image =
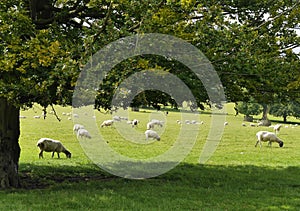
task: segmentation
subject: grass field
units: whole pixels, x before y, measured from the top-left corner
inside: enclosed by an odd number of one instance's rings
[[[54,115],[48,114],[46,119],[34,119],[33,116],[41,114],[41,108],[37,106],[21,113],[27,119],[21,119],[21,132],[20,143],[21,147],[20,172],[23,189],[0,191],[0,210],[300,210],[300,127],[293,127],[289,124],[281,130],[279,136],[284,142],[284,147],[280,149],[276,143],[270,148],[264,142],[262,148],[254,147],[256,141],[255,133],[260,130],[272,130],[266,127],[250,127],[247,122],[247,127],[240,126],[243,121],[243,115],[235,116],[232,105],[228,105],[226,120],[229,124],[225,127],[221,142],[212,157],[204,164],[199,164],[199,157],[202,151],[210,126],[211,117],[209,113],[204,113],[199,115],[204,124],[199,126],[199,133],[196,142],[188,156],[181,163],[171,170],[157,177],[146,179],[134,180],[118,177],[110,174],[96,166],[85,154],[72,130],[74,123],[61,113],[71,112],[71,108],[56,107],[56,111],[63,121],[58,122]],[[129,112],[129,119],[138,118],[141,124],[135,129],[124,123],[117,123],[121,128],[128,127],[128,131],[144,132],[148,118],[160,118],[165,120],[166,126],[157,130],[161,135],[161,142],[140,143],[129,141],[118,132],[117,126],[110,128],[100,128],[102,136],[115,151],[123,155],[138,159],[146,159],[164,153],[174,145],[181,126],[177,124],[176,120],[181,118],[180,113],[170,111],[168,116],[154,111],[143,109],[139,112]],[[72,159],[67,159],[63,153],[59,160],[56,155],[52,160],[51,153],[44,153],[44,159],[38,159],[39,150],[36,145],[37,140],[42,137],[48,137],[62,141],[68,150],[72,152]],[[111,118],[109,114],[95,113],[98,127],[103,120]],[[186,133],[193,134],[197,129],[193,124]],[[184,118],[194,119],[196,115],[187,113]],[[270,117],[275,123],[282,119]],[[287,120],[296,123],[296,119],[291,118]]]

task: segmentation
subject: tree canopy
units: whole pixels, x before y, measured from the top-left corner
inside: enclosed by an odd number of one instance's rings
[[[156,32],[173,35],[189,42],[201,50],[212,63],[223,83],[228,101],[235,101],[248,100],[251,95],[257,102],[270,103],[276,99],[287,100],[294,100],[299,98],[299,58],[292,49],[299,46],[300,38],[293,29],[299,26],[300,3],[296,1],[285,0],[271,1],[266,0],[253,2],[245,1],[171,1],[162,1],[154,0],[140,1],[124,0],[116,2],[101,0],[66,0],[20,1],[8,0],[0,3],[1,13],[1,37],[0,46],[2,53],[0,58],[1,68],[1,85],[0,96],[18,105],[29,106],[34,102],[47,106],[53,104],[70,105],[73,88],[81,68],[91,55],[107,44],[120,38],[133,34],[139,34]],[[146,68],[160,68],[176,75],[188,85],[197,99],[198,106],[208,101],[208,97],[201,83],[188,69],[178,62],[155,56],[145,56],[128,60],[116,67],[107,77],[104,83],[100,84],[96,107],[108,108],[115,89],[126,76]]]

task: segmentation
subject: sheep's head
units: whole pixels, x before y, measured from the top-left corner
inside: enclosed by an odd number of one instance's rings
[[[71,158],[71,153],[70,152],[66,150],[64,153],[65,153],[67,158]]]
[[[280,141],[278,143],[280,147],[283,147],[283,143],[284,142]]]

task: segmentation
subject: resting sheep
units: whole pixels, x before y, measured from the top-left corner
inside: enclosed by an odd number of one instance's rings
[[[257,141],[255,145],[255,147],[259,144],[261,148],[261,142],[268,142],[268,145],[271,146],[272,142],[277,142],[281,148],[282,146],[283,148],[283,141],[277,137],[275,133],[270,132],[266,131],[260,131],[256,133]]]
[[[100,126],[100,127],[104,127],[105,125],[105,127],[112,126],[114,122],[114,120],[106,120],[104,121],[103,121],[101,125]]]
[[[79,129],[77,132],[77,138],[80,138],[78,137],[83,138],[85,137],[91,139],[91,135],[89,133],[86,129]]]
[[[145,132],[146,140],[148,140],[150,138],[156,139],[156,140],[160,141],[160,136],[157,134],[158,133],[152,130],[146,130]]]
[[[52,152],[52,158],[54,157],[54,153],[56,152],[59,159],[60,157],[59,153],[61,152],[65,153],[67,158],[71,158],[71,154],[63,145],[60,141],[55,140],[48,138],[41,138],[37,143],[37,145],[40,149],[39,158],[43,158],[43,151],[48,152]]]

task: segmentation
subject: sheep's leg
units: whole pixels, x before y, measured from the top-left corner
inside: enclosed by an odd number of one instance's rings
[[[268,143],[269,148],[270,146],[271,148],[272,143],[270,140]]]
[[[259,143],[260,147],[262,146],[261,143],[260,139],[259,141],[258,139],[255,145],[256,148]]]
[[[54,157],[54,153],[55,153],[53,150],[52,155],[52,159]]]
[[[58,151],[57,154],[58,158],[60,158],[60,155]]]
[[[41,150],[39,154],[39,158],[43,158],[43,150]]]

